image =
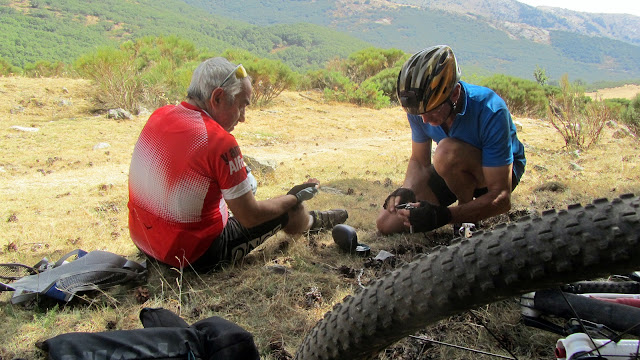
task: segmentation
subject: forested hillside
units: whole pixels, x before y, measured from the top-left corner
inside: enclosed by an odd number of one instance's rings
[[[395,4],[379,0],[359,1],[315,0],[284,1],[278,0],[217,1],[207,0],[141,0],[134,2],[123,0],[106,0],[99,2],[84,2],[77,0],[0,0],[0,60],[21,68],[39,61],[72,63],[80,56],[104,46],[116,47],[126,41],[148,36],[175,36],[192,42],[198,47],[217,55],[228,49],[245,49],[258,56],[282,61],[299,73],[324,67],[334,58],[344,58],[357,51],[372,45],[384,49],[399,49],[409,54],[429,45],[446,43],[453,47],[465,74],[479,77],[498,73],[531,79],[536,68],[541,67],[551,79],[556,81],[566,73],[571,79],[587,83],[640,79],[640,47],[625,42],[599,37],[592,37],[561,30],[547,30],[545,41],[519,37],[500,28],[481,15],[447,12],[443,10]],[[553,17],[541,16],[537,20],[549,26]],[[534,23],[537,11],[527,14]]]
[[[124,41],[147,36],[174,35],[192,42],[197,46],[218,53],[230,48],[246,49],[260,56],[281,60],[293,67],[301,69],[318,68],[334,57],[347,57],[350,53],[368,46],[365,42],[324,27],[310,24],[277,25],[266,27],[256,26],[207,13],[177,0],[156,1],[144,0],[133,2],[121,0],[105,0],[98,2],[87,2],[76,0],[30,0],[24,1],[0,0],[0,56],[14,66],[23,67],[27,64],[43,60],[51,62],[58,61],[70,63],[80,56],[102,46],[116,46]]]
[[[549,76],[558,80],[565,72],[573,79],[580,79],[586,82],[640,78],[640,47],[621,41],[600,37],[592,37],[562,30],[544,30],[544,40],[516,36],[516,31],[508,32],[486,16],[474,13],[470,4],[466,13],[430,8],[433,4],[447,2],[404,1],[413,6],[401,6],[399,1],[364,1],[360,2],[327,0],[282,2],[278,0],[219,1],[207,0],[184,0],[206,12],[265,26],[274,23],[312,22],[339,30],[383,48],[398,48],[411,53],[429,45],[445,43],[453,47],[466,73],[486,74],[502,73],[529,79],[537,65],[546,69]],[[523,4],[509,1],[528,11],[521,14],[531,24],[552,28],[554,23],[565,20]],[[458,2],[449,0],[449,9]]]

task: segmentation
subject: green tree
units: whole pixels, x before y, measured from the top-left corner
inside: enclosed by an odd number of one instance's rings
[[[534,74],[533,74],[536,81],[539,85],[544,86],[546,85],[549,79],[544,68],[540,68],[537,64],[535,71],[534,69]]]

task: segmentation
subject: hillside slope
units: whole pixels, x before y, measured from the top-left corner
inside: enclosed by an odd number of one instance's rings
[[[60,61],[70,64],[81,55],[92,51],[101,46],[117,46],[123,42],[147,36],[176,36],[193,42],[196,46],[218,54],[228,49],[237,48],[249,50],[259,56],[282,60],[298,70],[323,67],[327,61],[335,57],[345,57],[355,51],[371,45],[363,41],[328,28],[312,24],[289,26],[278,25],[262,27],[208,13],[177,0],[158,1],[144,0],[133,2],[122,0],[107,0],[89,3],[75,0],[37,1],[5,0],[0,2],[0,56],[13,65],[21,67],[42,60],[51,62]]]

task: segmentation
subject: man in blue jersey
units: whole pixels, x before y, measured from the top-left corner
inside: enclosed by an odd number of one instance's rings
[[[431,231],[447,224],[473,223],[508,211],[511,207],[511,194],[524,172],[526,162],[523,145],[518,139],[515,126],[504,101],[490,89],[460,81],[460,71],[451,47],[441,45],[427,48],[413,55],[403,66],[398,76],[397,89],[398,98],[407,114],[412,133],[412,150],[403,185],[388,196],[377,219],[377,228],[383,235],[406,231],[421,232]]]

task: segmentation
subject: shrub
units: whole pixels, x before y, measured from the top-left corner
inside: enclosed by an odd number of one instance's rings
[[[605,99],[604,101],[606,105],[610,110],[613,118],[622,119],[623,114],[630,105],[632,101],[627,99],[621,98],[612,98],[610,99]]]
[[[258,106],[265,106],[269,104],[285,90],[292,88],[296,82],[296,75],[288,66],[279,61],[269,59],[259,58],[246,51],[240,50],[228,50],[222,55],[231,61],[237,63],[242,63],[245,68],[252,79],[253,92],[252,97],[252,103]]]
[[[346,82],[340,84],[340,85],[333,88],[324,88],[324,95],[326,99],[335,101],[352,103],[357,105],[370,107],[378,109],[390,105],[389,97],[383,94],[383,91],[378,88],[377,85],[371,82],[366,82],[360,85],[354,83],[345,78]]]
[[[83,77],[94,80],[98,87],[97,100],[107,108],[123,108],[131,111],[136,108],[141,96],[145,89],[131,55],[124,51],[110,48],[101,48],[94,53],[83,56],[76,61],[74,66],[77,72]]]
[[[175,37],[163,37],[153,38],[149,37],[123,43],[119,49],[107,48],[102,48],[93,53],[81,57],[75,62],[74,67],[81,76],[95,81],[99,88],[97,99],[105,108],[123,108],[135,113],[143,107],[155,108],[181,100],[185,94],[185,90],[189,85],[191,74],[204,55],[197,51],[192,43]]]
[[[583,91],[579,86],[570,84],[566,74],[560,79],[560,95],[549,98],[548,117],[554,127],[562,136],[567,147],[574,147],[580,149],[588,148],[597,142],[606,121],[611,120],[611,111],[606,105],[604,101],[588,101],[584,95]]]
[[[24,75],[31,77],[37,78],[48,77],[59,77],[68,75],[68,69],[67,65],[59,61],[57,62],[51,62],[42,60],[35,63],[29,63],[24,66]]]
[[[20,69],[17,68],[11,65],[9,62],[2,58],[0,58],[0,76],[5,76],[14,74],[19,72]]]
[[[640,134],[640,94],[637,94],[631,101],[627,107],[622,113],[621,117],[623,122],[633,130],[636,134]]]
[[[399,60],[403,60],[409,56],[401,50],[395,49],[380,49],[371,47],[353,53],[344,61],[340,63],[340,69],[349,79],[355,83],[360,83],[388,68],[395,67]]]
[[[301,89],[318,89],[322,90],[327,89],[335,91],[344,90],[347,85],[351,81],[339,71],[334,71],[326,69],[319,69],[321,70],[311,71],[305,74],[301,83],[305,86]]]
[[[494,90],[499,96],[503,98],[511,113],[530,116],[538,116],[542,117],[546,113],[547,103],[547,99],[544,88],[536,82],[500,74],[497,74],[490,77],[481,82],[481,85],[488,87]]]
[[[401,64],[391,68],[385,69],[373,76],[363,82],[363,86],[364,85],[369,82],[374,84],[382,91],[383,95],[387,96],[392,102],[398,102],[396,91],[397,89],[397,83],[398,75],[400,71],[402,65]]]

